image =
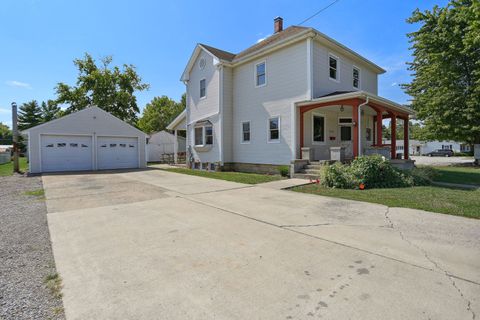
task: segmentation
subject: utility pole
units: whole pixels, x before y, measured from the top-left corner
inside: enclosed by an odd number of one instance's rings
[[[12,107],[12,123],[13,143],[13,171],[19,173],[19,163],[18,136],[17,113],[17,104],[13,101],[11,105]]]

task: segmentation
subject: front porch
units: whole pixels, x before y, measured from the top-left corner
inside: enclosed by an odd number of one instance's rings
[[[361,155],[379,154],[392,161],[394,165],[403,167],[413,165],[409,159],[408,148],[409,141],[408,132],[409,125],[408,120],[413,111],[406,107],[372,94],[361,92],[334,93],[315,99],[298,103],[296,109],[298,130],[296,159],[315,164],[319,161],[335,161],[348,162]],[[382,139],[383,129],[382,123],[384,119],[391,119],[391,144],[384,144]],[[399,121],[403,122],[403,151],[397,152],[397,139],[396,128]]]

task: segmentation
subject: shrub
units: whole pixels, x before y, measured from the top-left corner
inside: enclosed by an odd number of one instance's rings
[[[320,180],[322,185],[329,187],[336,188],[349,189],[354,188],[355,182],[349,171],[348,171],[346,166],[338,162],[331,165],[327,165],[322,168]]]
[[[286,177],[290,176],[289,175],[290,170],[289,166],[281,166],[277,168],[279,169],[278,170],[281,176]]]
[[[338,163],[326,166],[322,169],[321,182],[324,186],[336,188],[351,189],[359,188],[360,184],[363,184],[365,188],[385,188],[408,187],[416,185],[426,185],[430,184],[435,171],[430,168],[415,169],[411,171],[402,171],[394,167],[380,155],[357,157],[350,165],[345,165]]]

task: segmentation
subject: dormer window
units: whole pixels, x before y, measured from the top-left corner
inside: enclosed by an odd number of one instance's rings
[[[206,96],[206,81],[207,80],[203,79],[201,80],[200,81],[200,98],[205,98]]]
[[[264,60],[263,62],[257,63],[255,66],[255,79],[256,87],[260,87],[266,85],[266,63]]]
[[[329,78],[333,80],[338,81],[338,58],[332,55],[329,55]]]
[[[359,88],[360,80],[360,71],[357,67],[353,67],[353,87],[358,89]]]

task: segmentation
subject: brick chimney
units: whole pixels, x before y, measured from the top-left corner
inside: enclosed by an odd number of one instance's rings
[[[274,20],[274,33],[277,33],[283,31],[283,18],[281,17],[276,17]]]

